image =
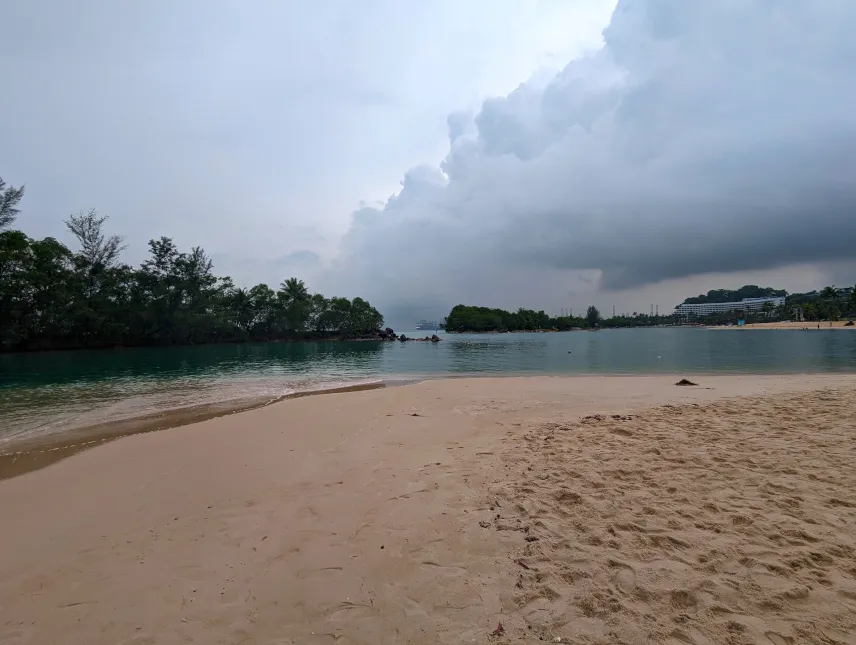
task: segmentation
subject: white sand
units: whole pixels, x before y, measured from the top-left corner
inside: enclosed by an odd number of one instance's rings
[[[334,643],[345,644],[531,642],[629,643],[856,643],[856,376],[708,377],[697,379],[704,388],[680,388],[661,376],[450,380],[392,389],[305,398],[172,430],[128,437],[0,484],[0,644]],[[501,620],[504,633],[490,636]]]

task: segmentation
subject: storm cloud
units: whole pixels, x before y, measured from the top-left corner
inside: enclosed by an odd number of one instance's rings
[[[12,185],[28,185],[19,224],[32,237],[52,235],[71,243],[61,222],[68,214],[93,207],[109,217],[110,232],[126,236],[128,263],[144,259],[147,239],[167,234],[183,248],[201,244],[214,258],[216,271],[229,274],[243,287],[296,275],[324,294],[368,297],[395,325],[443,315],[456,303],[548,309],[593,304],[631,312],[658,303],[661,311],[700,291],[757,282],[796,291],[856,280],[856,109],[856,4],[851,0],[491,0],[384,0],[309,2],[195,0],[124,3],[102,0],[30,0],[4,6],[0,59],[6,100],[0,104],[0,175]]]
[[[400,192],[378,207],[356,211],[327,280],[356,287],[380,301],[419,309],[464,302],[510,306],[561,302],[576,290],[620,291],[700,274],[755,271],[797,264],[839,263],[856,257],[856,38],[856,4],[847,0],[746,2],[741,0],[620,0],[603,35],[605,44],[596,53],[574,60],[551,79],[536,78],[503,97],[487,99],[474,114],[454,113],[448,117],[449,150],[439,168],[418,167],[405,174]]]

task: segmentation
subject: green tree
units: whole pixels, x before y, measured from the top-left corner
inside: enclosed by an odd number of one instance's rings
[[[292,332],[302,332],[307,329],[311,310],[309,293],[303,281],[293,277],[282,282],[278,294],[281,307],[281,324],[283,329]]]
[[[600,323],[601,317],[599,310],[594,305],[590,305],[587,309],[585,318],[588,325],[591,327],[597,326]]]
[[[283,299],[288,305],[308,300],[309,296],[308,291],[303,281],[293,277],[282,282],[280,289]]]
[[[383,318],[381,314],[364,299],[358,297],[353,299],[345,327],[343,331],[347,337],[358,337],[373,334],[380,329],[383,323]]]
[[[20,211],[17,207],[24,195],[25,189],[23,185],[18,188],[7,186],[5,181],[0,176],[0,229],[11,226],[16,219]]]
[[[89,267],[98,267],[107,268],[115,266],[120,254],[127,247],[122,244],[123,238],[117,235],[106,237],[103,231],[103,225],[109,218],[105,216],[99,216],[94,208],[86,212],[82,211],[75,215],[71,215],[65,223],[67,228],[75,237],[80,245],[79,255]]]
[[[310,299],[309,327],[317,334],[322,335],[330,330],[329,321],[329,315],[331,304],[330,300],[325,297],[321,294],[313,294]]]

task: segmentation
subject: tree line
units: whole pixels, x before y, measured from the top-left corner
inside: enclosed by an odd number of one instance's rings
[[[493,308],[463,305],[456,305],[444,320],[444,328],[447,332],[458,333],[510,332],[521,331],[562,331],[598,327],[603,321],[597,307],[589,306],[585,317],[563,316],[551,316],[542,310],[538,311],[521,308],[514,312]]]
[[[25,189],[8,186],[0,177],[0,351],[229,342],[373,337],[383,324],[383,316],[363,298],[328,297],[310,293],[301,279],[285,279],[276,291],[261,283],[249,289],[237,287],[230,278],[214,275],[212,261],[200,246],[183,252],[169,236],[149,241],[149,257],[137,268],[122,262],[123,237],[105,232],[106,217],[93,210],[72,215],[64,223],[78,245],[74,251],[52,237],[37,240],[10,228],[16,220]]]
[[[844,317],[853,318],[856,314],[856,286],[849,288],[837,288],[832,285],[824,287],[822,290],[805,293],[791,294],[786,299],[785,305],[769,310],[769,315],[781,320],[792,319],[799,315],[805,320],[838,320]]]

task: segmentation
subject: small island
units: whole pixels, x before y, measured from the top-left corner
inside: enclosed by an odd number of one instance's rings
[[[590,305],[587,309],[584,317],[564,316],[551,316],[542,310],[538,311],[521,308],[514,312],[493,308],[463,305],[456,305],[445,319],[444,329],[449,333],[519,333],[526,332],[539,333],[582,330],[596,330],[610,328],[627,328],[661,326],[680,324],[674,316],[656,315],[649,315],[638,313],[603,318],[597,307]]]

